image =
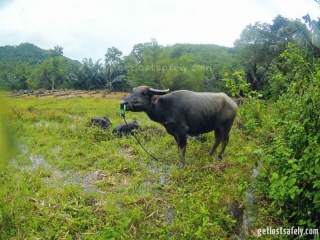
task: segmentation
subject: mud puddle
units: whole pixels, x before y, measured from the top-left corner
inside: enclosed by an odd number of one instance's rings
[[[27,164],[14,160],[13,163],[19,169],[32,172],[39,172],[43,171],[43,177],[40,179],[48,186],[52,186],[56,188],[62,188],[63,186],[70,185],[81,186],[84,192],[89,193],[104,193],[106,188],[111,189],[126,187],[130,186],[130,174],[125,172],[119,173],[107,173],[101,170],[90,171],[86,173],[82,173],[72,170],[59,170],[47,161],[44,156],[31,153],[26,145],[23,144],[19,146],[21,150],[21,156],[27,157],[31,161]],[[141,168],[146,170],[145,178],[140,186],[138,190],[141,194],[152,191],[157,194],[161,194],[161,190],[163,186],[170,185],[170,175],[173,168],[171,165],[155,161],[147,163],[144,161],[140,161]],[[159,215],[163,223],[164,224],[169,225],[173,224],[176,215],[174,207],[168,205]],[[126,149],[120,149],[119,154],[124,155],[128,162],[132,161],[136,153],[133,149],[130,148]],[[59,160],[59,153],[63,151],[61,146],[53,147],[54,159]]]
[[[42,180],[48,185],[52,185],[58,187],[64,186],[69,184],[78,185],[82,186],[85,192],[98,192],[100,191],[96,183],[102,180],[106,176],[103,172],[99,170],[91,172],[84,174],[69,170],[59,170],[54,168],[43,156],[30,153],[27,158],[30,160],[30,164],[19,165],[21,164],[15,159],[12,161],[14,165],[22,170],[34,171],[43,170],[49,171],[50,173],[48,177],[42,177]],[[24,154],[28,154],[28,148],[24,145],[20,145],[21,153]],[[61,147],[58,147],[54,150],[58,152],[61,150]]]

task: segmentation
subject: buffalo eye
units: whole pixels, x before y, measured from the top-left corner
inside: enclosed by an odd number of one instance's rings
[[[142,96],[147,96],[148,95],[147,91],[143,91],[142,94]]]

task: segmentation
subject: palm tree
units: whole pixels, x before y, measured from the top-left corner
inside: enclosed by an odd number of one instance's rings
[[[88,83],[88,85],[87,85],[89,89],[97,88],[101,88],[104,84],[103,71],[102,65],[100,62],[101,59],[100,59],[94,63],[93,62],[91,58],[87,59],[88,58],[84,58],[82,62],[83,63],[82,67],[82,71],[86,80]]]
[[[11,76],[7,74],[6,76],[5,74],[4,84],[3,84],[5,88],[12,90],[14,90],[19,80],[16,76]]]

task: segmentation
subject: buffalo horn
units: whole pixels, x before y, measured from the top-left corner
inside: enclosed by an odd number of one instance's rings
[[[155,95],[163,95],[169,92],[169,89],[163,90],[156,89],[152,88],[150,88],[151,93]]]

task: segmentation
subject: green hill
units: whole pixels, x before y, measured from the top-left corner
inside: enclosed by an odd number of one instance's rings
[[[52,50],[44,50],[30,43],[21,43],[20,45],[16,46],[8,46],[10,45],[0,47],[0,62],[14,63],[18,62],[23,63],[28,63],[31,65],[35,65],[42,62],[43,61],[52,57]]]

